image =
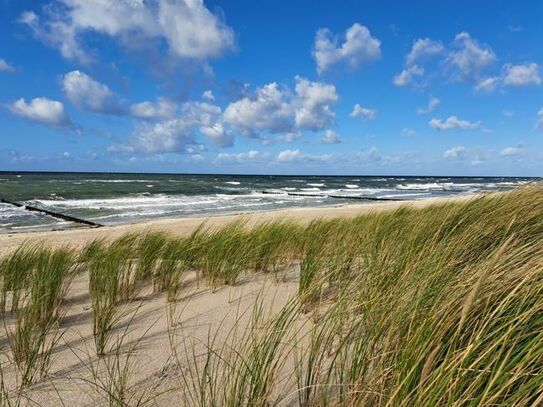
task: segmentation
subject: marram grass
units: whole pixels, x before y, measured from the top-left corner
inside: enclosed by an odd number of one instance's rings
[[[88,270],[92,302],[93,328],[97,354],[107,355],[120,304],[135,299],[143,286],[152,285],[155,292],[165,292],[170,303],[180,300],[186,272],[193,271],[214,290],[222,285],[243,284],[243,278],[255,273],[273,273],[277,277],[292,267],[298,268],[299,293],[281,310],[267,318],[258,303],[248,326],[221,326],[218,331],[194,341],[206,344],[204,354],[185,349],[189,364],[178,366],[184,373],[178,385],[188,405],[239,406],[297,405],[302,406],[340,406],[543,405],[543,188],[535,186],[506,193],[489,195],[464,201],[441,203],[418,209],[408,207],[346,219],[316,220],[307,225],[285,222],[272,222],[249,227],[242,220],[218,229],[203,225],[187,237],[174,237],[159,233],[131,234],[114,241],[93,241],[76,256],[67,255],[64,270]],[[0,261],[1,309],[3,315],[37,307],[35,319],[62,319],[61,286],[51,272],[43,295],[32,296],[41,286],[33,270],[43,269],[42,248],[28,243]],[[35,324],[47,336],[51,332],[45,322]],[[45,309],[56,309],[49,317]]]

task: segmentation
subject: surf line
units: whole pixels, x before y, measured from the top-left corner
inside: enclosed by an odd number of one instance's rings
[[[265,190],[257,191],[264,194],[285,195],[293,196],[314,197],[326,198],[347,199],[357,200],[376,201],[403,201],[403,199],[385,198],[372,197],[362,196],[344,196],[340,195],[318,194],[305,193],[289,192],[280,192]]]
[[[100,227],[105,226],[98,223],[68,215],[33,206],[20,203],[4,199],[0,199],[1,203],[9,204],[29,211],[42,213],[56,218],[77,223],[83,224],[94,227]]]

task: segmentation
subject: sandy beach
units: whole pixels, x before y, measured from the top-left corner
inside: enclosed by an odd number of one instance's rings
[[[80,247],[94,239],[114,239],[126,233],[146,231],[162,231],[176,235],[186,235],[204,222],[211,226],[222,226],[241,218],[245,219],[249,225],[277,220],[290,220],[303,223],[316,219],[328,219],[338,217],[353,217],[357,215],[390,210],[394,210],[406,205],[412,207],[424,207],[431,204],[469,200],[476,196],[475,194],[449,197],[414,200],[379,202],[326,207],[296,208],[208,217],[199,217],[164,219],[96,228],[79,227],[75,229],[28,232],[0,233],[0,255],[12,250],[25,241],[42,241],[54,246],[68,245],[75,247]]]
[[[477,270],[465,269],[460,276],[453,265],[486,251],[483,260],[494,256],[493,249],[485,249],[487,222],[507,231],[512,225],[505,214],[514,211],[520,250],[524,249],[522,239],[534,241],[529,233],[540,215],[540,191],[535,189],[514,194],[493,194],[494,199],[474,200],[475,195],[404,202],[387,202],[336,207],[281,210],[241,215],[252,226],[275,220],[291,220],[304,224],[316,219],[348,218],[363,214],[381,214],[407,206],[422,210],[404,211],[389,218],[369,217],[367,222],[338,223],[349,232],[344,240],[335,234],[313,240],[317,250],[290,243],[288,232],[276,241],[267,234],[268,243],[285,245],[272,256],[271,265],[260,268],[253,263],[256,244],[250,237],[238,242],[234,230],[230,238],[239,243],[215,242],[196,254],[202,261],[183,269],[179,282],[180,291],[171,300],[169,286],[156,289],[156,277],[168,253],[164,243],[159,254],[147,252],[142,245],[134,252],[127,252],[125,245],[111,268],[100,260],[109,252],[95,252],[94,259],[72,258],[71,271],[59,308],[59,320],[47,336],[56,338],[45,376],[36,375],[30,385],[21,386],[21,368],[14,363],[14,341],[24,323],[23,311],[2,310],[5,333],[0,336],[1,398],[4,391],[23,405],[57,406],[60,402],[73,406],[138,405],[166,406],[219,405],[267,405],[268,400],[287,406],[307,405],[299,398],[306,390],[298,375],[302,370],[317,375],[315,388],[321,388],[320,382],[329,379],[319,373],[334,364],[342,371],[359,345],[356,338],[366,338],[366,318],[388,333],[388,316],[418,310],[419,298],[431,298],[436,288],[456,300],[442,303],[453,319],[458,313],[454,305],[472,297],[472,278],[478,278]],[[239,215],[205,218],[173,219],[99,228],[0,235],[0,248],[5,255],[26,241],[41,242],[60,251],[65,246],[79,248],[97,237],[112,240],[130,232],[165,231],[173,236],[188,234],[204,221],[213,226],[222,227],[238,219]],[[128,298],[121,297],[122,285],[116,285],[113,303],[114,316],[106,352],[98,354],[96,319],[100,314],[97,289],[92,290],[92,276],[107,275],[120,269],[137,274],[149,254],[155,258],[149,279],[134,283],[134,292]],[[526,279],[524,275],[538,272],[529,264],[490,280],[494,290],[501,290],[505,277],[526,284],[539,279]],[[322,280],[313,278],[317,291],[304,283],[304,275],[309,269],[322,273]],[[349,357],[345,359],[338,341],[352,328],[353,336],[346,345]],[[356,312],[346,319],[345,310],[365,306],[370,297],[376,302],[363,313]],[[258,391],[259,402],[248,401],[249,395],[235,393],[239,387]],[[429,286],[416,275],[429,264]],[[372,348],[367,358],[372,361],[388,353]],[[476,299],[487,311],[492,292]],[[372,273],[367,273],[364,264],[355,261],[369,255]],[[231,271],[232,267],[240,271],[232,281],[219,273]],[[471,230],[473,213],[479,220],[481,229]],[[320,358],[315,367],[304,365],[313,355]],[[411,289],[412,284],[420,284],[420,290],[427,290],[427,297]],[[443,235],[443,228],[449,219],[453,233]],[[440,260],[450,251],[454,260],[450,263]],[[450,335],[445,326],[440,340],[447,341]],[[116,284],[125,280],[122,273],[115,275]],[[403,316],[395,324],[412,324]],[[303,228],[307,239],[313,239],[309,228]],[[343,375],[332,378],[343,386]],[[339,299],[344,296],[348,303],[345,309]],[[475,320],[481,318],[478,312],[468,316]],[[218,281],[207,271],[219,272]],[[484,209],[497,215],[486,218]],[[472,267],[487,267],[486,260]],[[176,273],[170,263],[166,273]],[[348,278],[349,284],[339,285],[343,278]],[[532,258],[521,251],[522,260]],[[104,280],[98,287],[107,291]],[[398,330],[398,344],[404,338]],[[246,376],[254,368],[262,369]],[[517,256],[514,251],[503,256]],[[378,333],[375,341],[383,342]],[[426,338],[425,328],[419,334]]]

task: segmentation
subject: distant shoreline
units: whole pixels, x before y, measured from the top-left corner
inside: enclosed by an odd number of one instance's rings
[[[224,215],[176,218],[167,218],[92,228],[79,227],[56,230],[34,231],[7,231],[0,233],[0,255],[10,251],[25,241],[41,241],[53,246],[61,246],[66,245],[80,247],[96,238],[113,239],[126,233],[150,230],[157,231],[162,231],[176,235],[187,235],[203,222],[210,226],[221,226],[239,219],[245,219],[249,225],[276,220],[286,220],[306,223],[312,220],[322,218],[350,217],[375,212],[393,210],[403,206],[416,207],[424,207],[431,204],[458,201],[466,201],[482,194],[468,194],[459,196],[441,197],[434,197],[412,200],[381,202],[371,202],[360,204],[351,204],[315,207],[300,207],[284,209],[273,209],[265,211],[245,212]]]

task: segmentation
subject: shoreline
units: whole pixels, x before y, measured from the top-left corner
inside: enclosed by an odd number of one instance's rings
[[[49,246],[65,246],[80,247],[97,238],[114,239],[129,232],[162,231],[175,235],[187,235],[204,222],[210,226],[217,227],[225,225],[238,219],[246,219],[249,225],[276,220],[288,220],[306,223],[319,218],[351,217],[374,212],[393,210],[403,206],[420,207],[438,203],[465,201],[483,195],[478,193],[466,195],[398,201],[376,202],[317,207],[303,207],[250,212],[242,212],[233,214],[199,217],[174,218],[160,219],[92,228],[79,227],[56,230],[16,232],[8,232],[0,233],[0,254],[7,253],[26,241],[46,242]]]

